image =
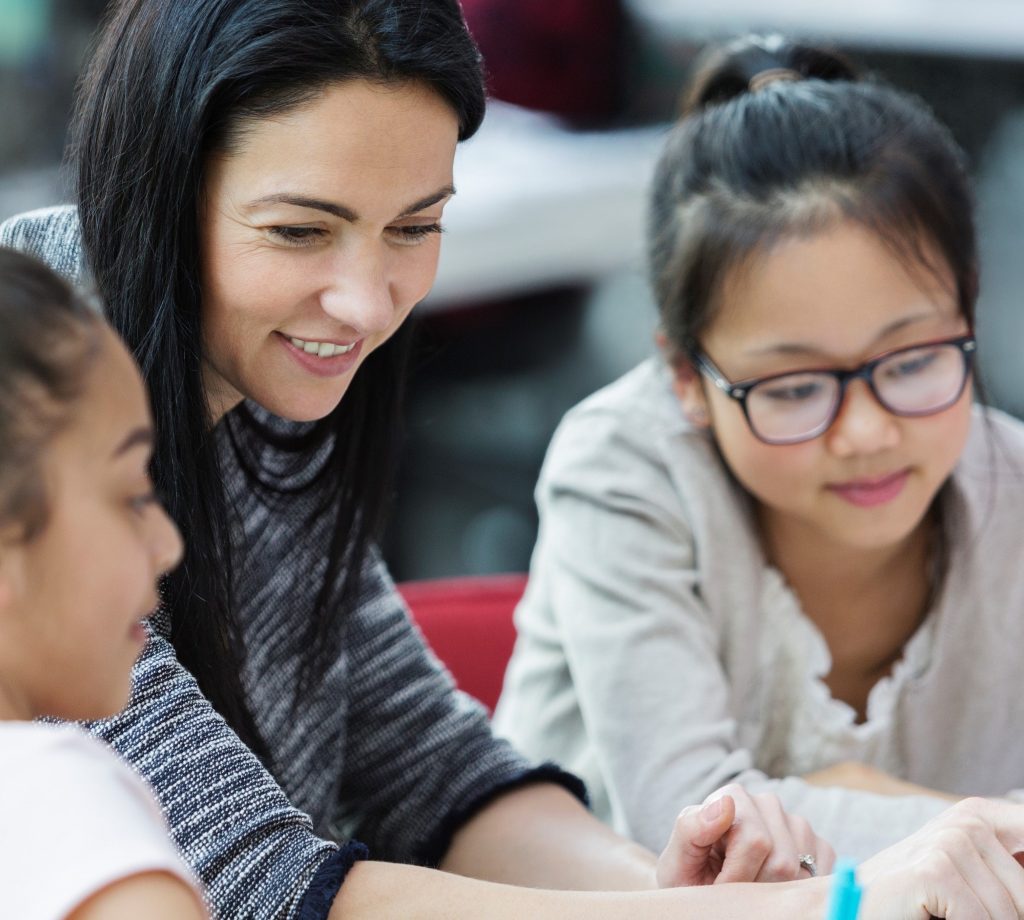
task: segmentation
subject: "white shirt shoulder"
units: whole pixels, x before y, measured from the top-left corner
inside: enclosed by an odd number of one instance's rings
[[[0,889],[10,916],[25,920],[60,920],[101,888],[142,872],[163,871],[178,877],[191,886],[196,884],[170,839],[161,811],[148,787],[115,753],[77,727],[0,721]]]

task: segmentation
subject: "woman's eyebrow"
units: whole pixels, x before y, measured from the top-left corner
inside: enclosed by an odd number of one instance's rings
[[[358,222],[360,218],[357,212],[345,205],[327,200],[296,193],[285,192],[262,197],[249,203],[248,208],[252,209],[269,204],[285,204],[322,211],[352,223]],[[399,218],[410,216],[433,205],[446,198],[454,195],[456,191],[453,185],[449,184],[417,201],[401,211]]]
[[[413,204],[401,212],[398,216],[403,217],[412,215],[456,194],[456,190],[454,186],[449,184]]]

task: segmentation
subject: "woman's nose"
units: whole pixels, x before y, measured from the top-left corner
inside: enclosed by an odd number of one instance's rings
[[[386,258],[379,253],[370,251],[373,247],[364,247],[365,251],[335,261],[331,277],[320,295],[321,308],[341,326],[351,329],[361,337],[383,332],[392,324],[395,309],[386,268]]]

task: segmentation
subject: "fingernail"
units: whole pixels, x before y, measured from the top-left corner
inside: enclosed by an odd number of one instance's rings
[[[723,804],[721,797],[703,805],[700,812],[701,819],[707,822],[712,822],[718,818],[722,812]]]

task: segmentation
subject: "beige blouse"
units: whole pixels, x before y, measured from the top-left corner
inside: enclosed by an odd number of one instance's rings
[[[664,847],[677,812],[727,782],[738,781],[753,792],[772,791],[845,855],[859,859],[907,835],[946,806],[936,798],[894,797],[811,786],[797,777],[844,760],[862,761],[923,786],[963,794],[1006,795],[1024,785],[1024,463],[1024,425],[998,412],[977,410],[965,453],[943,496],[951,557],[933,609],[907,644],[898,665],[870,691],[866,722],[857,724],[852,708],[832,697],[822,679],[832,668],[827,644],[777,570],[767,566],[752,525],[749,500],[722,463],[709,437],[684,422],[662,362],[652,358],[569,412],[553,440],[537,490],[541,524],[528,590],[516,614],[519,637],[495,719],[498,730],[531,756],[555,759],[587,780],[598,815],[654,850]]]

